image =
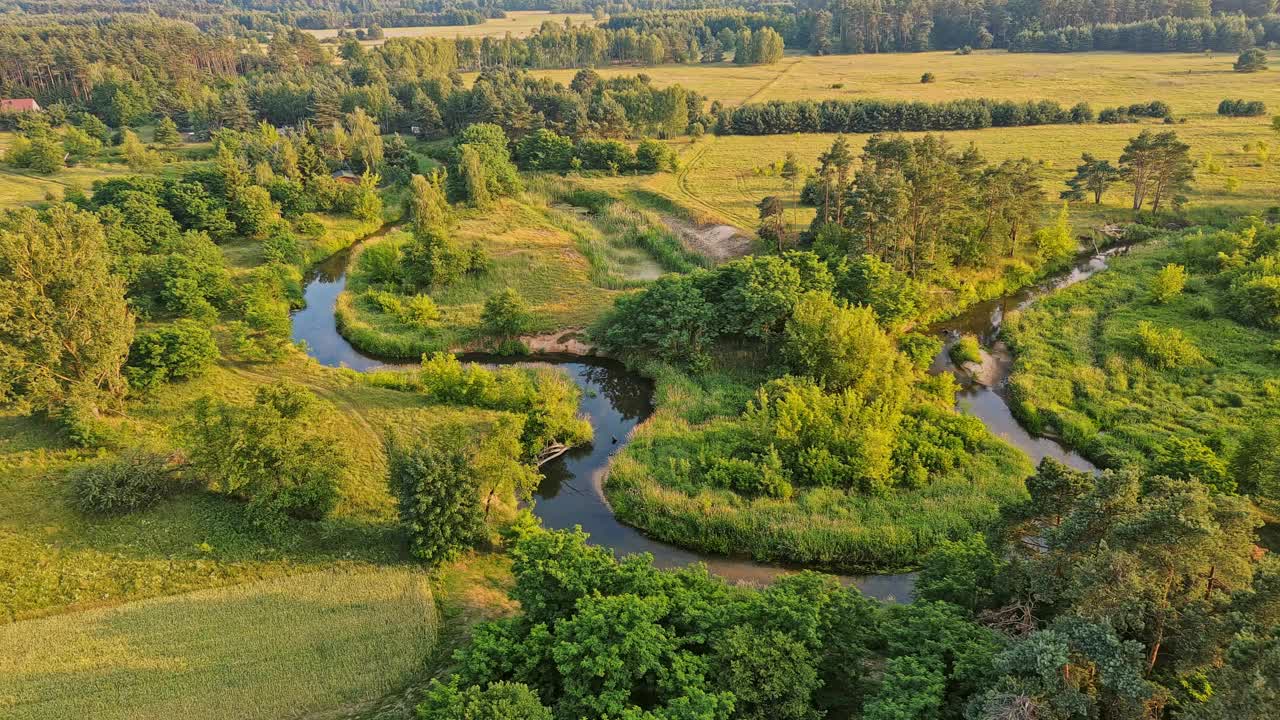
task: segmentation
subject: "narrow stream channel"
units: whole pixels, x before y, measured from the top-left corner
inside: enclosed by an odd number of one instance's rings
[[[534,510],[547,528],[564,529],[581,526],[596,543],[610,548],[619,555],[648,551],[658,567],[678,567],[701,561],[715,574],[736,582],[764,583],[792,569],[687,550],[648,538],[639,531],[618,521],[605,501],[602,484],[611,457],[627,443],[634,428],[652,413],[652,382],[610,359],[566,356],[540,356],[535,359],[464,355],[461,359],[493,365],[514,363],[555,367],[567,373],[583,392],[580,410],[594,429],[594,442],[576,448],[541,467],[545,478],[535,494]],[[351,250],[344,250],[315,266],[305,278],[305,308],[293,314],[293,340],[306,343],[307,352],[323,365],[364,370],[395,365],[360,353],[338,333],[334,313],[337,297],[344,289]],[[962,379],[963,389],[957,398],[961,409],[981,419],[991,430],[1028,453],[1034,461],[1049,455],[1080,469],[1094,469],[1088,461],[1051,440],[1032,436],[1014,420],[1002,392],[1012,364],[1007,352],[995,352],[1000,362],[993,383],[984,385]],[[954,372],[947,350],[963,332],[976,335],[988,346],[995,341],[1005,311],[1023,307],[1044,294],[1085,279],[1105,267],[1105,254],[1078,263],[1069,273],[1002,299],[976,305],[961,315],[932,328],[944,336],[946,346],[934,363],[933,372]],[[884,600],[909,601],[916,573],[845,577],[865,594]]]

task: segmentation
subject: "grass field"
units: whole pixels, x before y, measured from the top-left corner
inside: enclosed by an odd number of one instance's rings
[[[1273,112],[1280,112],[1280,86],[1267,75],[1235,73],[1231,67],[1234,57],[1223,54],[1149,54],[1125,53],[1027,54],[988,51],[961,56],[946,52],[847,56],[788,55],[779,64],[741,67],[730,65],[669,65],[650,68],[616,67],[599,70],[604,76],[647,72],[658,83],[679,83],[729,105],[770,100],[884,98],[932,101],[979,97],[1019,100],[1048,99],[1068,105],[1087,100],[1095,109],[1156,99],[1171,103],[1176,116],[1188,122],[1167,126],[1149,120],[1140,125],[1067,125],[952,132],[944,134],[958,147],[973,142],[990,160],[1025,157],[1044,162],[1042,176],[1048,198],[1056,198],[1085,151],[1115,161],[1129,138],[1144,128],[1175,130],[1201,164],[1190,206],[1233,208],[1255,211],[1275,204],[1280,194],[1280,159],[1273,157],[1264,165],[1254,150],[1246,151],[1244,145],[1264,141],[1280,149],[1280,138],[1269,128],[1270,118],[1223,118],[1215,110],[1224,97],[1263,100]],[[831,145],[834,135],[804,134],[760,137],[707,137],[701,141],[673,140],[683,165],[678,175],[637,179],[636,183],[696,210],[749,230],[757,224],[756,203],[767,194],[795,199],[798,189],[778,176],[754,172],[794,152],[803,166],[815,167],[817,155]],[[1102,209],[1081,203],[1072,207],[1073,222],[1083,230],[1104,219],[1128,216],[1125,188],[1119,185],[1105,197]],[[790,214],[796,227],[807,226],[814,210],[798,207]],[[575,71],[539,71],[567,83]],[[918,80],[924,71],[934,72],[938,81],[923,85]],[[867,136],[850,136],[856,151]],[[1208,172],[1210,157],[1219,171]]]
[[[509,33],[518,37],[530,34],[541,27],[543,23],[548,21],[562,25],[567,18],[575,25],[592,22],[592,15],[585,13],[561,13],[542,11],[507,11],[507,18],[491,19],[482,24],[471,25],[384,28],[385,38],[402,37],[441,37],[445,38],[466,37],[501,37]],[[306,30],[319,39],[336,37],[339,29]],[[367,45],[377,45],[384,41],[373,40],[361,43]]]
[[[1150,288],[1157,271],[1169,263],[1187,263],[1182,239],[1176,238],[1136,249],[1130,255],[1114,260],[1111,268],[1082,283],[1038,301],[1031,308],[1008,319],[1005,332],[1018,356],[1009,385],[1015,411],[1033,429],[1054,432],[1100,464],[1113,467],[1131,464],[1149,467],[1161,447],[1173,437],[1201,441],[1225,458],[1230,458],[1242,434],[1270,409],[1280,408],[1280,358],[1270,348],[1280,334],[1244,325],[1228,317],[1231,302],[1211,276],[1192,268],[1186,291],[1164,305],[1152,302]],[[1161,370],[1142,360],[1135,350],[1135,335],[1140,321],[1149,321],[1158,328],[1175,328],[1184,333],[1206,358],[1203,365]]]
[[[158,720],[185,717],[255,720],[281,720],[356,705],[397,689],[417,673],[431,655],[439,630],[436,604],[426,576],[417,569],[386,569],[353,572],[329,571],[136,602],[121,606],[0,626],[0,714],[13,720],[72,718]]]
[[[660,275],[665,269],[642,245],[637,234],[622,226],[625,221],[640,226],[648,222],[644,217],[620,218],[605,214],[596,220],[552,196],[554,192],[547,183],[534,182],[523,198],[503,200],[497,207],[485,211],[467,210],[460,213],[450,234],[462,249],[478,241],[486,248],[491,262],[487,272],[470,275],[447,287],[430,292],[441,313],[438,329],[417,329],[382,311],[362,294],[370,287],[358,271],[351,274],[347,291],[338,300],[339,328],[355,346],[380,356],[415,358],[426,352],[475,346],[479,341],[480,315],[485,299],[507,287],[515,288],[529,304],[535,321],[529,332],[535,334],[586,328],[608,310],[617,294]],[[407,241],[405,233],[395,233],[360,248],[360,252],[377,243]],[[604,229],[599,223],[616,219],[616,224]],[[358,254],[351,266],[359,267]]]
[[[623,66],[598,69],[605,76],[647,73],[659,84],[678,83],[728,105],[775,100],[886,98],[931,101],[980,97],[1017,100],[1048,99],[1069,105],[1085,100],[1095,108],[1159,99],[1170,103],[1178,116],[1197,117],[1214,115],[1219,101],[1227,97],[1264,100],[1273,111],[1280,111],[1280,87],[1269,74],[1236,73],[1231,68],[1236,56],[1223,53],[1205,54],[1100,52],[1052,54],[1021,54],[992,49],[963,56],[948,52],[816,56],[792,53],[774,65],[738,66],[726,63],[705,65],[669,65],[641,68]],[[576,70],[537,71],[567,83]],[[937,81],[924,85],[919,80],[924,72],[934,72]],[[1280,56],[1272,52],[1272,63]]]
[[[4,208],[44,202],[50,199],[61,200],[66,190],[74,186],[87,190],[95,180],[129,174],[128,168],[122,165],[99,163],[90,166],[69,167],[47,176],[12,167],[6,164],[0,165],[0,208]],[[13,132],[0,132],[0,157],[3,157],[14,137]]]

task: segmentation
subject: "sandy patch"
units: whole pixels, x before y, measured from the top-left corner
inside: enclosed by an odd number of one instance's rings
[[[703,225],[699,226],[671,216],[663,216],[663,220],[680,238],[685,247],[718,263],[746,255],[752,252],[754,244],[753,239],[741,230],[733,226],[721,224]]]

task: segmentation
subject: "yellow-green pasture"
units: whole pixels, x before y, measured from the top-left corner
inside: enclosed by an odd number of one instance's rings
[[[992,49],[963,56],[948,52],[815,56],[791,53],[773,65],[737,66],[728,63],[647,67],[617,66],[598,70],[605,76],[647,73],[659,84],[678,83],[728,105],[775,100],[808,100],[878,98],[936,101],[982,97],[1013,100],[1046,99],[1069,105],[1084,100],[1096,109],[1159,99],[1171,104],[1178,117],[1212,116],[1223,98],[1262,100],[1274,111],[1280,112],[1280,84],[1275,77],[1277,70],[1254,74],[1233,72],[1234,54],[1218,53],[1199,54],[1102,52],[1051,54],[1024,54]],[[552,70],[537,73],[568,82],[576,70]],[[935,82],[923,84],[919,81],[923,72],[934,72]],[[1273,65],[1280,60],[1280,52],[1270,53]]]
[[[435,646],[439,628],[436,603],[426,575],[411,567],[350,571],[328,571],[202,591],[0,626],[0,715],[15,720],[78,718],[145,720],[191,717],[245,720],[292,718],[357,706],[398,689],[419,672]]]
[[[942,134],[958,148],[973,143],[989,161],[1026,157],[1042,163],[1041,175],[1047,198],[1056,199],[1085,151],[1116,163],[1127,140],[1143,129],[1175,131],[1189,146],[1198,165],[1189,208],[1234,208],[1247,211],[1261,211],[1280,202],[1280,139],[1270,128],[1266,118],[1213,118],[1170,126],[1147,120],[1141,124],[1101,125],[1061,125],[949,132]],[[649,188],[747,229],[758,224],[756,205],[765,195],[779,195],[789,200],[794,224],[807,226],[815,210],[797,205],[801,182],[790,184],[768,168],[791,152],[810,170],[816,165],[816,157],[836,139],[832,134],[800,134],[796,135],[707,137],[694,143],[686,139],[675,140],[682,166],[677,174],[646,178]],[[1071,214],[1075,223],[1128,216],[1130,187],[1118,182],[1104,197],[1101,207],[1089,203],[1072,203]],[[1274,148],[1265,163],[1256,147],[1259,140]],[[868,136],[852,134],[849,139],[857,153]]]
[[[502,37],[509,33],[513,36],[520,37],[531,34],[548,21],[563,25],[566,19],[576,25],[592,22],[592,15],[583,13],[561,13],[542,11],[508,11],[506,18],[491,19],[482,24],[438,26],[384,28],[384,38],[403,37],[434,37],[438,38],[475,37]],[[337,36],[339,29],[306,30],[321,40]],[[361,43],[367,45],[381,44],[384,40],[374,40]]]

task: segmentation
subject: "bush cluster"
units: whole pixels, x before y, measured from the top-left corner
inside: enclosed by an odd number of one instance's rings
[[[1223,99],[1218,106],[1217,111],[1219,115],[1234,117],[1256,117],[1265,115],[1267,111],[1265,103],[1257,100],[1231,99]]]
[[[138,449],[126,451],[115,459],[99,461],[79,466],[68,475],[71,505],[80,512],[90,515],[113,515],[130,513],[147,507],[176,489],[168,458],[164,454]]]

